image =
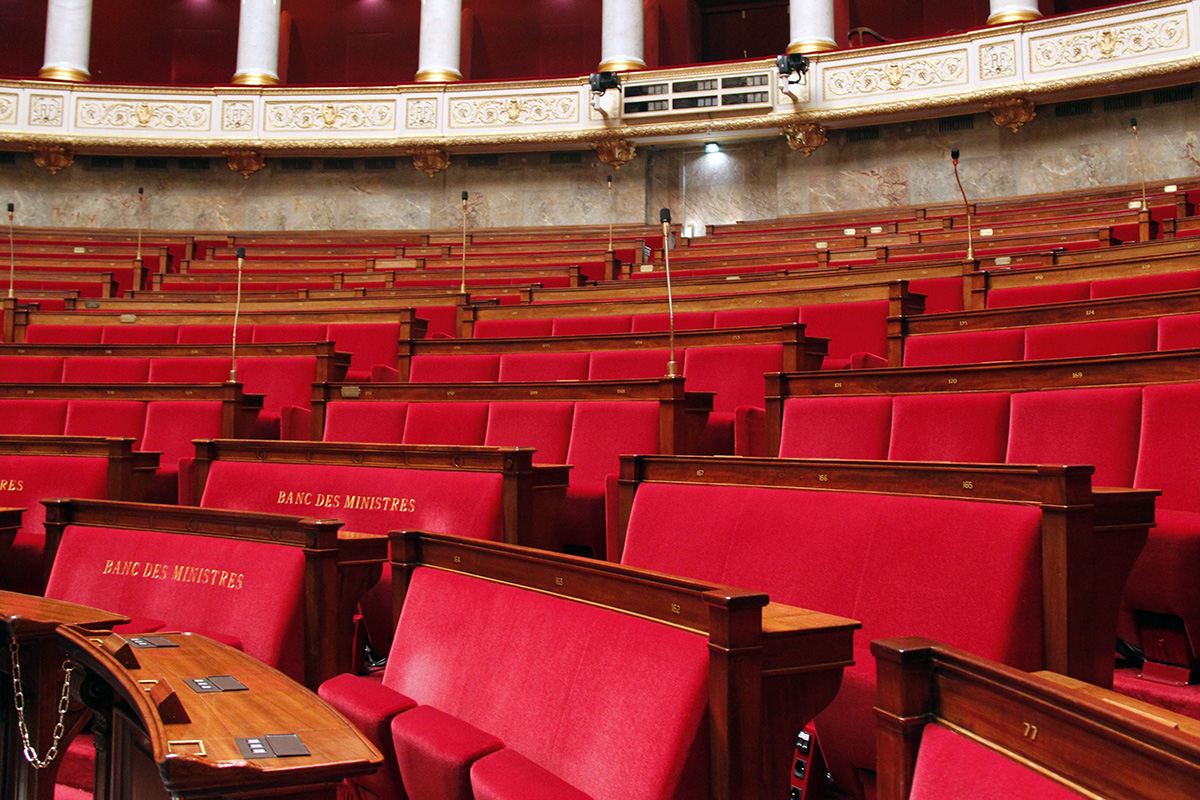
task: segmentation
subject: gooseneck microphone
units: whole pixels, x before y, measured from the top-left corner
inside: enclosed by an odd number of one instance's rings
[[[465,295],[466,291],[465,280],[467,253],[467,220],[468,198],[468,191],[464,190],[461,193],[462,223],[462,275],[460,287],[460,292]]]
[[[1138,165],[1141,181],[1141,203],[1140,210],[1144,212],[1148,210],[1148,206],[1146,194],[1146,185],[1144,167],[1140,147],[1140,139],[1138,135],[1138,126],[1136,118],[1130,117],[1130,124],[1135,140],[1135,147],[1137,155]]]
[[[138,187],[138,206],[137,211],[138,221],[137,244],[136,260],[142,262],[142,239],[144,223],[144,216],[142,212],[144,197],[144,187]]]
[[[608,252],[613,251],[613,229],[615,218],[615,210],[613,192],[613,179],[612,175],[607,175],[607,189],[608,193],[610,217],[608,228]]]
[[[9,225],[10,265],[10,279],[8,293],[8,298],[14,298],[15,263],[13,231],[14,209],[14,203],[7,203],[7,210]]]
[[[667,378],[676,378],[675,336],[675,326],[673,304],[673,296],[671,283],[669,254],[670,250],[670,233],[671,213],[669,208],[662,208],[659,215],[663,233],[664,266],[665,266],[669,314],[669,338],[670,356]]]
[[[229,377],[229,382],[236,382],[237,378],[236,371],[236,352],[237,332],[241,298],[243,265],[245,256],[245,247],[238,247],[236,251],[237,261],[237,287],[235,305],[235,314],[233,322],[231,356],[231,366]]]
[[[966,259],[971,260],[974,258],[971,219],[971,209],[966,197],[957,168],[960,153],[959,148],[955,147],[951,149],[951,155],[955,178],[963,200],[966,213],[967,232],[968,236]]]

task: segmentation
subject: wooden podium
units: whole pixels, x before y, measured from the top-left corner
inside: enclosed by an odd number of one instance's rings
[[[31,745],[39,758],[44,758],[50,749],[55,728],[59,721],[59,707],[64,679],[63,669],[64,655],[58,644],[55,629],[64,622],[85,629],[106,629],[129,620],[123,616],[75,604],[0,590],[0,645],[5,650],[0,656],[0,758],[0,796],[22,800],[52,800],[59,759],[42,770],[34,769],[24,756],[15,703],[14,680],[14,649],[20,672],[25,721]],[[58,748],[59,756],[90,715],[79,702],[72,702],[63,716],[63,732]],[[76,669],[72,677],[72,692],[80,685],[82,676]]]
[[[382,756],[353,725],[303,686],[242,652],[191,633],[158,633],[127,637],[66,625],[57,629],[57,643],[83,674],[83,696],[96,713],[93,728],[97,741],[96,800],[167,798],[250,798],[286,796],[298,800],[333,799],[343,778],[373,772],[382,762]]]

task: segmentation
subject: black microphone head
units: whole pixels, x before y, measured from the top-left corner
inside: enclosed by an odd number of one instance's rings
[[[236,255],[238,259],[245,259],[245,247],[238,247],[236,250]]]
[[[959,159],[960,152],[958,147],[954,147],[951,151],[951,158],[956,161]]]
[[[671,222],[671,213],[669,208],[661,208],[659,216],[660,222],[665,223]]]
[[[7,204],[7,210],[10,215],[14,212],[14,204],[10,202],[10,203]]]
[[[612,175],[608,175],[607,178],[607,182],[610,187],[613,182],[613,178]]]
[[[461,194],[461,198],[464,203],[468,200],[468,191],[464,190],[463,190]]]
[[[142,187],[138,187],[138,191],[137,189],[139,195],[143,195],[144,193],[144,188]]]
[[[1132,117],[1130,119],[1130,126],[1135,129],[1137,128],[1137,122],[1136,118]]]

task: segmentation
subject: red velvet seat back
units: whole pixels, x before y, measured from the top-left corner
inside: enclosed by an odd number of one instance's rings
[[[395,368],[398,363],[398,342],[400,334],[400,323],[389,323],[332,323],[328,325],[325,338],[334,342],[336,350],[351,353],[351,362],[346,376],[349,381],[369,381],[372,366],[380,365]]]
[[[411,358],[410,365],[409,381],[415,383],[493,382],[499,379],[499,355],[492,353],[482,354],[442,355],[416,355]]]
[[[1009,415],[1009,393],[947,393],[930,395],[900,395],[893,398],[891,432],[888,456],[889,460],[991,463],[1003,462],[1007,444]]]
[[[139,442],[143,434],[145,421],[146,403],[141,401],[99,400],[73,399],[68,401],[65,425],[62,433],[69,436],[104,436],[133,438]]]
[[[869,353],[883,358],[887,357],[887,331],[888,301],[859,301],[857,302],[833,303],[805,306],[800,309],[799,321],[806,324],[806,333],[811,336],[826,337],[830,339],[827,360],[835,367],[840,360],[848,361],[856,353]]]
[[[1200,513],[1200,383],[1149,385],[1143,388],[1141,437],[1134,486],[1141,488],[1160,489],[1162,493],[1155,506],[1159,508]]]
[[[573,417],[576,404],[571,402],[515,402],[493,401],[490,405],[484,441],[485,445],[535,447],[537,451],[532,458],[535,464],[566,464]]]
[[[566,461],[572,465],[571,484],[573,488],[587,484],[602,485],[606,475],[619,472],[619,456],[623,454],[655,454],[660,452],[659,425],[659,403],[652,401],[590,401],[576,403]]]
[[[419,529],[497,541],[503,539],[503,512],[502,475],[491,473],[442,470],[400,469],[290,463],[217,462],[213,462],[200,503],[202,507],[234,509],[343,520],[347,531],[384,534],[390,530]]]
[[[1157,320],[1153,318],[1136,318],[1095,322],[1031,327],[1026,329],[1026,360],[1079,357],[1125,353],[1154,352],[1157,348]]]
[[[1048,304],[1090,299],[1090,284],[1086,282],[1040,285],[994,289],[987,291],[986,308],[996,308]]]
[[[937,724],[928,724],[923,730],[908,800],[961,800],[966,797],[975,800],[1078,800],[1083,796],[1053,781],[1027,766],[986,747],[974,740]]]
[[[16,538],[0,559],[0,588],[31,594],[41,594],[44,589],[42,582],[45,508],[40,501],[47,498],[72,497],[106,500],[109,496],[108,460],[104,458],[19,455],[0,455],[0,506],[25,509]]]
[[[1019,392],[1012,395],[1008,446],[1005,460],[1009,463],[1027,463],[1090,464],[1096,467],[1092,482],[1094,486],[1133,486],[1141,424],[1142,391],[1140,387],[1105,387],[1072,390]]]
[[[284,406],[291,406],[303,409],[311,409],[312,387],[317,375],[317,360],[315,356],[260,356],[240,357],[236,361],[237,376],[247,393],[264,395],[263,414],[278,415]]]
[[[48,325],[36,324],[26,327],[25,338],[26,343],[39,343],[100,344],[103,325]]]
[[[409,405],[402,442],[406,444],[433,444],[476,445],[484,443],[488,412],[488,403],[431,402],[427,403],[413,403]]]
[[[731,412],[740,407],[765,408],[765,373],[783,371],[783,344],[751,345],[688,348],[683,354],[682,369],[689,391],[715,391],[713,411]]]
[[[930,366],[1010,361],[1020,361],[1024,359],[1025,331],[1022,327],[1006,329],[983,330],[912,336],[904,338],[903,366]]]
[[[498,379],[502,382],[543,381],[575,381],[586,380],[590,361],[590,354],[586,352],[535,352],[533,353],[502,353],[499,357]]]
[[[311,324],[297,323],[295,324],[258,324],[254,325],[249,341],[260,343],[321,342],[326,341],[326,324]]]
[[[148,378],[150,383],[222,383],[228,380],[232,359],[228,357],[204,357],[154,357],[149,360],[149,369]]]
[[[799,309],[795,307],[781,306],[777,307],[732,309],[719,310],[714,313],[713,328],[750,327],[779,325],[799,322]]]
[[[552,319],[486,319],[475,322],[472,331],[473,338],[517,338],[550,336],[552,331]]]
[[[67,400],[41,399],[0,399],[0,434],[61,435],[64,431],[66,422]]]
[[[892,409],[892,398],[888,396],[788,398],[784,403],[779,456],[797,458],[831,458],[886,459],[889,446]]]
[[[232,345],[233,325],[180,325],[178,330],[177,343],[182,344],[221,344]],[[238,341],[245,342],[252,341],[253,325],[239,324],[238,329]]]
[[[627,380],[662,377],[666,375],[668,363],[670,357],[668,349],[646,349],[644,350],[596,350],[591,353],[588,376],[588,380]],[[677,351],[677,360],[682,360],[682,351]]]
[[[1200,347],[1200,314],[1166,315],[1158,319],[1158,350],[1186,349]]]
[[[683,770],[691,755],[708,747],[704,718],[707,703],[708,667],[707,642],[703,636],[614,611],[462,575],[420,567],[409,586],[385,675],[384,684],[424,704],[433,706],[495,736],[511,748],[596,800],[658,800],[675,797],[708,797],[708,775],[701,770]]]
[[[146,403],[144,430],[139,449],[161,452],[160,469],[177,469],[179,460],[195,456],[194,439],[216,439],[222,437],[222,403],[218,401],[192,401],[154,400]]]
[[[177,342],[179,325],[103,325],[100,341],[105,344],[134,343],[139,344],[173,344]]]
[[[209,632],[240,641],[243,651],[301,681],[303,677],[304,553],[297,547],[153,531],[121,530],[68,526],[64,532],[47,588],[47,596],[137,617],[163,620],[169,629]]]
[[[62,381],[63,361],[62,357],[44,356],[0,355],[0,383],[57,383]]]
[[[959,277],[943,277],[939,278],[914,278],[909,281],[909,291],[926,295],[925,313],[957,312],[964,310],[963,301],[963,279]]]
[[[102,356],[72,356],[64,359],[62,378],[63,383],[144,383],[148,380],[149,361],[145,358],[106,357]]]
[[[630,332],[668,332],[671,328],[670,317],[669,313],[655,313],[653,314],[641,314],[631,315]],[[676,312],[674,316],[674,330],[690,330],[709,329],[713,328],[714,312],[704,311],[691,311],[687,312]]]
[[[403,441],[408,402],[368,402],[334,401],[326,404],[325,423],[322,437],[324,441],[337,442],[390,443],[395,445]]]
[[[1180,272],[1143,275],[1126,278],[1093,281],[1090,286],[1092,298],[1118,297],[1153,293],[1200,289],[1200,271]]]
[[[551,335],[560,336],[606,334],[611,333],[627,333],[631,331],[632,322],[631,315],[624,315],[571,317],[556,318],[552,320]]]

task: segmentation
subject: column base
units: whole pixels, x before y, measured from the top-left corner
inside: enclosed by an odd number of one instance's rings
[[[625,57],[619,57],[602,61],[595,70],[598,72],[621,72],[645,69],[646,65],[643,60]]]
[[[837,49],[837,44],[833,40],[825,39],[812,39],[810,40],[802,40],[790,43],[785,52],[788,54],[808,53],[829,51]]]
[[[75,82],[90,82],[90,74],[85,70],[73,67],[61,66],[54,66],[52,67],[42,67],[38,73],[38,77],[42,79]]]
[[[462,74],[456,70],[452,70],[440,68],[430,68],[420,70],[415,74],[414,79],[417,82],[457,82],[462,80]]]
[[[275,86],[280,84],[280,80],[278,76],[270,73],[254,71],[237,72],[232,78],[231,83],[238,85],[271,86]]]
[[[1035,10],[1015,10],[1002,12],[989,16],[986,25],[1000,25],[1030,21],[1042,18],[1042,14]]]

